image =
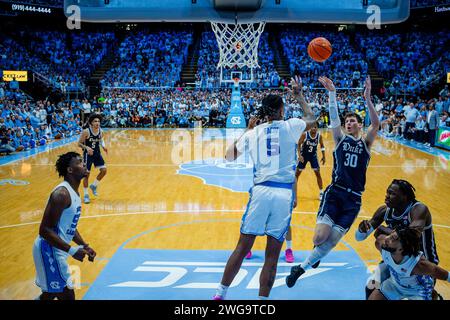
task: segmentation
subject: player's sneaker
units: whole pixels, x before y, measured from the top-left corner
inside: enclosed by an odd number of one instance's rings
[[[89,186],[92,191],[92,193],[95,195],[93,196],[98,196],[97,190],[97,186],[95,186],[92,184]]]
[[[253,252],[249,251],[246,256],[245,258],[247,259],[251,259],[252,255],[252,253]]]
[[[298,265],[291,268],[290,275],[286,277],[286,285],[290,288],[294,286],[297,280],[301,275],[305,273],[305,270],[299,265]]]
[[[319,266],[321,261],[320,260],[318,261],[311,266],[311,267],[315,269],[316,268]]]
[[[289,263],[293,263],[294,262],[294,258],[292,249],[286,249],[285,252],[285,261]]]
[[[90,203],[90,199],[88,194],[87,193],[84,197],[84,202],[85,204],[89,204]]]
[[[220,295],[217,295],[217,294],[213,296],[213,300],[224,300],[224,297]]]

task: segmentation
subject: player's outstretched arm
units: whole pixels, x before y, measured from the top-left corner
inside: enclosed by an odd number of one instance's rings
[[[242,134],[240,138],[233,142],[227,149],[225,156],[225,160],[228,161],[233,161],[239,157],[242,153],[243,152],[238,151],[237,145],[244,137],[248,131],[253,129],[256,125],[258,120],[260,120],[256,117],[252,116],[249,120],[248,126],[244,134]]]
[[[382,224],[384,220],[384,216],[386,211],[386,205],[383,205],[377,209],[373,216],[370,220],[363,220],[359,225],[355,233],[355,238],[357,241],[361,241],[365,240],[368,236]]]
[[[448,271],[444,269],[429,261],[422,257],[421,259],[414,268],[411,274],[416,275],[426,275],[431,276],[436,279],[443,280],[450,282],[450,276]]]
[[[329,78],[322,76],[319,78],[319,82],[328,90],[329,96],[329,105],[330,123],[332,130],[334,140],[336,144],[340,141],[343,136],[341,128],[341,124],[337,107],[336,96],[336,91],[335,87],[333,83]]]
[[[372,101],[371,100],[371,81],[370,76],[367,76],[365,83],[364,97],[366,101],[369,112],[370,121],[371,121],[366,138],[366,143],[368,148],[370,148],[375,140],[375,139],[379,130],[380,125],[380,121],[377,113]]]
[[[430,214],[429,210],[427,206],[423,204],[417,204],[411,211],[410,215],[411,219],[410,227],[413,227],[418,228],[419,231],[422,232],[426,225],[426,221],[428,216],[430,216]]]
[[[313,113],[311,108],[307,102],[303,94],[301,77],[297,76],[294,77],[296,78],[291,78],[291,82],[292,88],[291,92],[300,105],[303,111],[303,115],[302,119],[306,122],[306,126],[305,130],[309,130],[316,122],[316,120]]]

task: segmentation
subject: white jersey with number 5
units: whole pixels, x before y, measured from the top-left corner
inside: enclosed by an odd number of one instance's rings
[[[254,164],[254,184],[258,184],[267,181],[283,183],[293,183],[295,180],[295,171],[297,163],[297,144],[300,137],[306,127],[306,123],[302,119],[293,118],[288,120],[280,120],[262,124],[247,132],[245,134],[236,145],[238,152],[243,153],[248,150]]]

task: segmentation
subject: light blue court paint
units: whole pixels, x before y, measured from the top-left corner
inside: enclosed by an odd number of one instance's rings
[[[231,251],[175,250],[157,250],[125,249],[121,247],[115,254],[89,289],[83,299],[88,300],[110,299],[141,300],[211,300],[221,279],[224,268]],[[368,274],[364,263],[353,250],[347,251],[333,251],[325,258],[317,269],[308,270],[292,289],[285,286],[285,277],[289,274],[292,264],[286,263],[282,256],[279,261],[276,279],[270,297],[272,299],[357,300],[365,299],[364,289]],[[262,269],[264,255],[263,251],[254,251],[252,259],[244,260],[242,267],[228,291],[227,299],[246,300],[257,299],[259,286],[259,276]],[[309,252],[305,251],[295,252],[296,264],[305,259]]]
[[[248,157],[246,159],[244,155],[233,162],[227,162],[221,159],[209,159],[202,161],[193,161],[180,165],[180,169],[176,172],[180,174],[192,176],[202,179],[205,184],[224,188],[236,192],[248,192],[253,185],[253,165]]]

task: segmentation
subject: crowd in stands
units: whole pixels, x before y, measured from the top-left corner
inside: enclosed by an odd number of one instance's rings
[[[437,33],[416,32],[404,33],[389,33],[384,31],[380,33],[371,32],[366,34],[358,33],[356,36],[356,41],[359,47],[364,54],[366,60],[374,65],[378,72],[388,80],[387,87],[388,91],[393,92],[415,94],[426,92],[432,84],[440,78],[444,73],[446,69],[450,69],[450,34],[446,29]]]
[[[114,33],[88,32],[56,32],[27,30],[0,34],[0,70],[30,70],[41,74],[63,91],[84,87],[86,79],[102,61],[113,43],[117,44],[117,60],[101,81],[103,89],[100,95],[89,100],[64,102],[55,105],[48,101],[33,101],[22,92],[2,83],[0,87],[0,122],[2,146],[10,151],[31,148],[44,144],[53,139],[70,137],[80,132],[84,114],[99,112],[104,116],[103,125],[107,127],[177,127],[192,128],[201,120],[203,126],[224,127],[229,110],[231,91],[226,88],[218,89],[220,73],[216,68],[219,54],[214,32],[202,32],[200,47],[196,88],[177,87],[182,67],[187,58],[189,47],[193,41],[193,33],[189,31],[177,32],[173,31],[159,32],[139,31],[128,33],[119,47]],[[399,34],[388,32],[370,34],[356,33],[353,40],[346,32],[311,32],[292,29],[281,32],[280,40],[292,74],[302,75],[306,98],[310,102],[321,127],[328,127],[327,103],[328,97],[317,81],[318,76],[325,74],[334,80],[337,88],[350,88],[338,91],[338,107],[341,115],[349,111],[357,112],[368,123],[365,105],[360,89],[364,82],[370,62],[388,81],[386,96],[381,95],[377,106],[382,122],[382,133],[388,137],[401,137],[431,144],[430,115],[434,108],[439,118],[438,125],[448,124],[449,102],[448,89],[442,90],[438,98],[425,101],[417,97],[450,69],[450,33],[445,29],[438,33],[414,32]],[[274,64],[274,54],[269,45],[268,34],[263,32],[259,46],[259,68],[255,73],[255,83],[248,87],[242,86],[242,104],[247,121],[267,93],[283,94],[286,117],[302,117],[301,107],[284,87],[288,84],[277,75]],[[310,40],[318,36],[326,37],[333,44],[333,55],[325,63],[316,63],[308,57],[306,47]],[[410,93],[414,98],[396,98],[399,93]]]
[[[67,91],[85,90],[85,83],[89,76],[101,62],[104,57],[108,54],[108,50],[115,39],[114,33],[110,32],[105,33],[71,32],[67,33],[59,32],[31,31],[21,31],[14,35],[14,40],[13,38],[3,34],[0,39],[0,67],[5,70],[29,70],[37,73],[52,86],[59,89],[64,93]]]
[[[439,5],[450,4],[450,0],[410,0],[410,4],[411,8],[417,8],[431,6]]]
[[[202,32],[199,54],[198,67],[196,78],[196,87],[204,89],[218,88],[221,86],[220,81],[220,69],[216,69],[219,61],[219,50],[214,32]],[[258,63],[260,67],[253,70],[254,82],[249,86],[252,88],[261,88],[278,87],[281,80],[275,68],[274,61],[274,55],[272,50],[269,45],[268,36],[266,32],[261,35],[258,47]],[[245,67],[238,70],[242,73],[242,80],[251,80],[251,70]],[[222,78],[231,80],[231,72],[236,69],[224,68]]]
[[[204,127],[225,127],[230,105],[231,89],[209,90],[187,90],[183,88],[140,90],[125,90],[121,89],[105,90],[92,100],[62,102],[56,105],[46,101],[31,102],[18,91],[5,90],[3,83],[0,87],[0,107],[1,148],[10,151],[26,150],[44,144],[53,139],[65,138],[80,134],[83,116],[92,112],[101,113],[103,117],[102,127],[137,127],[152,128],[170,127],[191,128],[200,123]],[[434,141],[431,137],[439,125],[450,125],[450,94],[447,86],[440,93],[439,98],[426,101],[421,99],[414,102],[403,98],[386,100],[376,99],[376,107],[382,123],[382,135],[412,140],[433,146]],[[301,107],[288,90],[278,89],[257,89],[247,90],[243,89],[241,93],[243,112],[247,121],[260,105],[263,97],[269,93],[282,95],[285,103],[285,118],[301,117],[303,113]],[[365,119],[365,125],[369,125],[365,104],[360,90],[339,90],[337,97],[338,109],[342,117],[347,112],[355,112]],[[324,90],[311,90],[305,85],[304,90],[306,99],[310,104],[321,128],[326,128],[329,124],[327,109],[328,95]],[[434,109],[436,113],[434,124],[430,114]]]
[[[152,33],[141,31],[137,33],[129,35],[121,44],[119,50],[119,56],[114,67],[107,72],[101,81],[102,87],[112,87],[116,88],[137,87],[145,88],[152,87],[174,86],[180,79],[180,73],[183,65],[186,61],[189,46],[192,42],[193,38],[192,32],[158,32]]]
[[[337,87],[344,88],[354,88],[361,87],[367,74],[368,69],[368,65],[362,53],[350,43],[350,38],[345,32],[320,32],[302,31],[294,29],[282,31],[280,41],[285,55],[289,61],[289,65],[291,74],[301,74],[305,85],[313,88],[318,82],[318,77],[325,74],[334,79]],[[332,54],[330,58],[321,64],[314,61],[308,56],[307,47],[311,40],[317,37],[324,37],[332,43]]]
[[[29,150],[41,145],[45,145],[52,140],[70,137],[81,133],[80,109],[75,102],[57,106],[49,101],[38,101],[34,102],[22,92],[19,90],[10,90],[4,83],[0,83],[0,151],[9,153],[16,151]]]
[[[422,144],[433,147],[434,145],[436,131],[439,126],[450,126],[450,120],[449,116],[450,110],[450,94],[448,90],[448,85],[440,91],[438,98],[434,98],[429,100],[419,99],[415,102],[406,100],[402,98],[395,100],[381,102],[377,105],[377,109],[382,125],[382,134],[387,137],[391,137],[415,141]]]

